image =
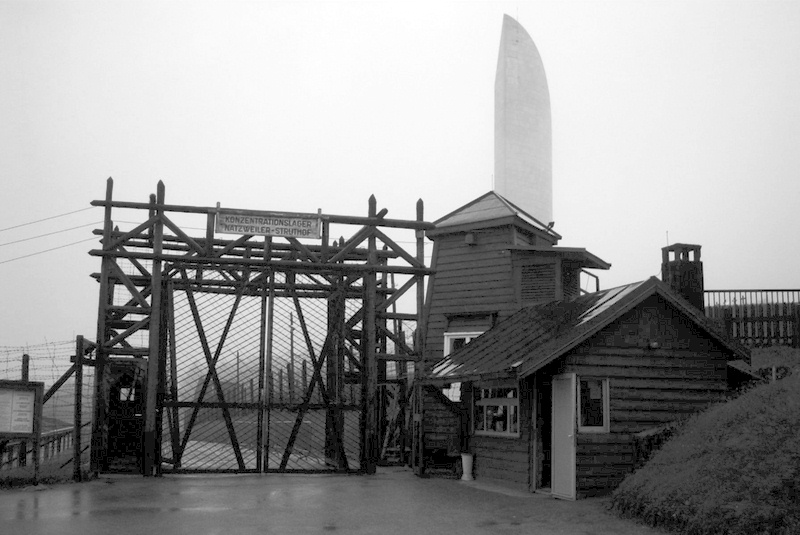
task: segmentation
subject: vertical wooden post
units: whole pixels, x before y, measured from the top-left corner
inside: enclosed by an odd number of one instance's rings
[[[723,309],[723,328],[725,333],[729,338],[734,339],[733,326],[733,322],[732,313],[730,309]]]
[[[329,255],[329,248],[330,234],[329,221],[325,220],[322,223],[322,238],[321,243],[320,258],[321,262],[326,263],[328,259]],[[322,214],[321,210],[319,208],[318,213],[321,219]]]
[[[326,428],[325,451],[326,459],[331,461],[337,469],[344,470],[348,468],[342,455],[344,436],[344,417],[341,407],[343,394],[344,374],[345,301],[344,294],[344,281],[341,275],[337,275],[331,283],[332,291],[328,296],[327,311],[327,329],[330,341],[327,345],[327,351],[320,354],[320,358],[325,358],[326,372],[326,389],[329,403],[326,412]],[[305,391],[307,381],[306,362],[303,361],[303,382]]]
[[[387,387],[387,380],[388,362],[384,359],[376,361],[377,373],[377,433],[378,447],[376,460],[380,463],[383,459],[386,439],[392,432],[388,425],[386,410],[388,400]],[[388,351],[387,337],[385,333],[387,329],[387,320],[383,315],[379,320],[376,316],[376,338],[375,345],[378,351],[385,355]],[[376,314],[384,299],[387,294],[385,292],[388,286],[388,274],[382,269],[380,275],[380,280],[375,283],[384,293],[376,293]],[[375,258],[380,266],[386,266],[388,262],[387,257]],[[383,249],[384,253],[388,250],[388,246],[384,245]]]
[[[162,261],[160,257],[162,253],[163,223],[162,218],[165,193],[163,181],[158,181],[157,192],[155,199],[155,211],[159,218],[154,222],[153,237],[153,252],[154,258],[151,269],[151,309],[150,313],[148,357],[144,431],[143,435],[144,441],[143,475],[148,476],[156,475],[160,462],[160,446],[157,442],[157,426],[159,409],[159,390],[161,370],[160,362],[161,330],[161,297]]]
[[[412,422],[412,465],[415,473],[420,476],[424,475],[424,391],[421,382],[425,374],[425,350],[426,318],[424,312],[424,275],[416,275],[417,282],[416,287],[416,300],[417,328],[415,334],[415,351],[417,355],[414,374],[414,398]],[[416,230],[416,248],[417,260],[421,265],[425,265],[424,252],[424,245],[425,235],[423,230]],[[424,207],[422,199],[418,199],[416,206],[417,221],[424,222]]]
[[[23,354],[22,358],[21,375],[21,380],[24,382],[28,382],[29,380],[30,356],[27,354]]]
[[[205,252],[206,256],[210,258],[214,256],[214,244],[213,242],[214,238],[215,224],[217,212],[220,210],[220,203],[217,203],[216,210],[208,213],[207,216],[206,239],[205,248]]]
[[[74,414],[73,449],[73,480],[79,483],[82,479],[81,462],[82,439],[81,441],[82,423],[82,395],[83,373],[83,362],[85,351],[84,336],[78,335],[76,341],[76,359],[74,364],[75,370]]]
[[[345,327],[346,320],[345,303],[345,286],[343,277],[340,273],[332,279],[330,293],[327,301],[327,324],[328,336],[332,337],[328,347],[327,353],[321,353],[320,358],[326,359],[326,387],[329,403],[326,413],[326,428],[325,451],[326,458],[332,462],[337,469],[344,470],[348,468],[346,461],[342,454],[344,437],[344,416],[341,406],[343,401],[344,379]],[[323,221],[321,260],[327,263],[329,250],[330,230],[328,221]],[[308,386],[307,364],[304,360],[302,372],[303,391],[307,391]],[[334,246],[338,245],[334,238]]]
[[[362,367],[363,381],[364,418],[362,445],[362,469],[368,474],[374,474],[379,453],[378,427],[377,382],[376,349],[376,273],[375,268],[377,261],[376,239],[373,231],[368,238],[368,257],[367,264],[372,267],[364,274],[364,306],[362,344],[363,358]],[[374,218],[377,214],[375,198],[373,194],[369,199],[369,217]]]
[[[95,381],[94,414],[92,432],[90,469],[96,474],[106,466],[108,429],[107,412],[108,406],[107,357],[105,344],[109,338],[106,326],[108,308],[113,302],[113,291],[109,280],[112,264],[115,260],[108,256],[113,223],[111,218],[112,206],[113,179],[109,177],[106,190],[102,246],[104,254],[101,259],[101,265],[99,295],[95,364]]]
[[[27,354],[23,354],[22,358],[21,375],[21,380],[25,382],[29,381],[30,356]],[[27,441],[21,441],[19,444],[19,449],[18,460],[19,466],[27,466],[27,459],[28,445]]]

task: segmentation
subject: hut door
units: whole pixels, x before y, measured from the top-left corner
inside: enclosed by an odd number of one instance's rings
[[[553,377],[552,388],[552,473],[551,477],[552,485],[552,495],[559,498],[576,499],[576,428],[575,424],[576,412],[576,379],[575,374],[564,374]]]
[[[137,367],[135,370],[127,370],[111,385],[110,392],[108,415],[109,427],[108,434],[109,438],[107,456],[108,465],[105,469],[112,472],[140,472],[140,467],[142,443],[142,434],[144,419],[144,378]]]

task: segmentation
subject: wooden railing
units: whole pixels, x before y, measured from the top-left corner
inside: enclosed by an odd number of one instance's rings
[[[705,295],[705,312],[706,316],[717,321],[729,336],[748,346],[765,346],[780,345],[800,348],[800,290],[706,290]]]
[[[68,454],[70,459],[73,453],[74,437],[74,427],[66,427],[41,434],[39,448],[40,462],[45,463],[60,458],[66,460]],[[6,443],[4,448],[0,448],[0,471],[12,469],[27,465],[31,465],[33,453],[33,443],[15,440]],[[87,427],[91,423],[87,423],[82,426]],[[21,451],[24,446],[26,451]]]

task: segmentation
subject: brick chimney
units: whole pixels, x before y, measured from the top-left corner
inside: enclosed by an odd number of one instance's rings
[[[697,245],[676,243],[662,248],[662,280],[683,297],[701,311],[704,311],[704,290],[703,267],[700,257],[701,246]]]

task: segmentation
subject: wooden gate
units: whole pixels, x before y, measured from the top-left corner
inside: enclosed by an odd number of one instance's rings
[[[424,266],[423,231],[432,225],[423,221],[421,200],[416,221],[388,220],[371,197],[367,217],[229,210],[248,232],[252,221],[319,219],[319,241],[245,233],[233,240],[215,236],[215,223],[222,209],[165,205],[163,183],[148,204],[112,201],[113,182],[109,178],[105,200],[92,202],[106,209],[102,249],[90,253],[102,257],[96,374],[102,378],[114,360],[139,359],[146,362],[147,375],[142,472],[153,476],[165,471],[307,472],[328,471],[372,473],[397,436],[397,402],[387,412],[381,400],[389,399],[378,385],[401,383],[407,391],[408,364],[419,360],[420,350],[410,342],[410,334],[421,326],[424,277],[431,272]],[[94,470],[103,470],[108,434],[108,381],[98,380],[92,460]],[[114,226],[111,209],[147,211],[148,218],[124,232]],[[174,222],[175,214],[205,217],[205,237],[192,237]],[[412,232],[418,248],[414,255],[406,252],[389,233]],[[337,230],[358,225],[350,240],[329,240],[332,224]],[[396,311],[404,295],[411,313]]]

